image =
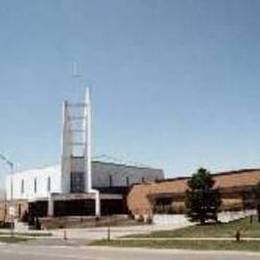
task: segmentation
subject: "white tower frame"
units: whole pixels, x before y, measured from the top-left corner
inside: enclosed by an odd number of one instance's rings
[[[98,216],[100,215],[100,198],[99,191],[92,188],[92,180],[91,153],[92,149],[91,144],[91,101],[90,92],[89,88],[86,88],[85,100],[84,103],[71,104],[66,101],[64,102],[63,117],[63,129],[62,148],[61,177],[62,193],[71,193],[71,172],[73,161],[77,159],[74,154],[74,147],[78,146],[82,147],[82,154],[84,173],[84,192],[87,193],[94,194],[95,200],[95,215]],[[83,109],[83,115],[73,115],[72,108],[79,108]],[[71,121],[76,120],[81,123],[80,129],[73,129],[73,125]],[[81,141],[75,140],[74,141],[75,133],[81,133]]]

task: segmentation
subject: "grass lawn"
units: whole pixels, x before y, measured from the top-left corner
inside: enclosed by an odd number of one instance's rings
[[[163,241],[149,240],[113,240],[109,241],[105,240],[99,240],[91,243],[90,245],[114,246],[117,247],[143,247],[147,248],[166,249],[181,249],[204,250],[225,250],[248,251],[260,251],[260,241],[243,241],[239,242],[233,241],[199,241],[201,240],[194,241],[180,240],[176,241],[170,240]]]
[[[215,224],[201,225],[191,226],[174,230],[164,231],[156,231],[149,234],[141,234],[126,236],[129,237],[234,237],[237,230],[240,230],[241,234],[241,237],[260,237],[260,223],[258,223],[256,217],[254,217],[253,224],[250,224],[250,218],[248,217],[243,219],[224,224]]]
[[[4,237],[0,237],[0,242],[9,243],[14,243],[25,242],[31,239],[29,238],[19,237],[13,236],[15,237],[5,236],[6,237],[2,236]]]

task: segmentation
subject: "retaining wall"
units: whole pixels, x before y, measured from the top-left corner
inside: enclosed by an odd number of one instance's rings
[[[191,224],[191,223],[186,217],[184,214],[175,214],[171,215],[161,214],[156,214],[154,215],[153,216],[153,222],[154,224],[163,225],[176,225],[176,224],[180,225]],[[226,223],[243,218],[252,215],[256,215],[256,210],[248,210],[244,211],[234,211],[220,212],[218,215],[218,220],[222,222],[222,223]]]

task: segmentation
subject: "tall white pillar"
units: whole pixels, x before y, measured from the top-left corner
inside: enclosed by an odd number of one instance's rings
[[[73,151],[72,149],[73,149],[71,144],[73,143],[72,137],[71,124],[69,118],[69,105],[67,101],[65,101],[63,107],[63,123],[62,144],[62,149],[61,170],[61,185],[62,193],[69,193],[70,191],[70,183],[71,179],[70,175],[71,171],[71,159]]]
[[[91,173],[92,175],[91,162],[91,149],[92,151],[91,144],[91,109],[90,92],[89,88],[86,88],[85,104],[84,113],[84,124],[83,128],[84,128],[83,134],[84,146],[84,161],[85,181],[85,192],[90,192],[92,188],[92,178]]]
[[[54,215],[54,203],[53,199],[51,195],[49,195],[48,202],[48,215],[49,217],[53,217]]]
[[[101,211],[100,198],[100,194],[98,190],[95,194],[95,214],[96,216],[100,216],[101,215]]]
[[[83,134],[84,134],[83,138],[85,146],[84,151],[84,161],[85,181],[85,192],[90,193],[94,193],[95,195],[95,214],[96,216],[100,216],[100,206],[100,196],[99,191],[92,188],[92,156],[91,151],[92,153],[91,140],[91,126],[92,128],[91,121],[92,112],[91,109],[91,104],[90,91],[88,87],[86,90],[85,102],[84,115],[84,124],[83,128],[84,128]]]

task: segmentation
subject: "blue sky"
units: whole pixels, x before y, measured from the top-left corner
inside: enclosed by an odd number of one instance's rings
[[[76,99],[80,97],[84,87],[90,85],[92,89],[94,132],[94,155],[106,154],[128,161],[135,161],[164,169],[168,177],[191,174],[197,167],[203,166],[214,172],[216,171],[260,166],[260,84],[260,58],[260,33],[259,1],[234,1],[141,0],[79,1],[38,0],[16,1],[0,1],[0,115],[1,119],[0,138],[0,150],[15,162],[18,169],[25,169],[58,163],[60,156],[62,103],[64,99]],[[74,80],[70,69],[74,60],[78,60],[78,70],[83,76],[81,81]],[[2,176],[5,168],[2,163]]]

